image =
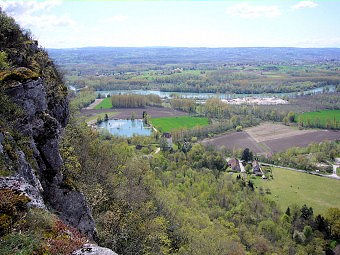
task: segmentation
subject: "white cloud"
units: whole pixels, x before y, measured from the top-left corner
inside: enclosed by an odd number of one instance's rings
[[[75,25],[75,22],[69,17],[65,15],[56,15],[49,13],[53,8],[62,4],[62,0],[47,0],[43,1],[31,0],[0,0],[0,7],[9,15],[14,17],[19,24],[26,28],[36,27],[42,29],[50,29],[55,27],[70,26]]]
[[[29,15],[22,15],[24,16],[17,17],[16,20],[25,27],[34,27],[42,29],[49,29],[55,27],[70,27],[75,25],[75,22],[69,17],[65,15],[61,16],[51,15],[41,15],[37,16]]]
[[[18,15],[37,12],[38,11],[48,11],[54,7],[59,5],[63,2],[60,0],[52,0],[44,1],[30,0],[26,1],[22,0],[0,0],[0,5],[8,14],[13,15]]]
[[[239,3],[241,4],[236,4],[227,8],[227,13],[230,15],[234,16],[238,16],[242,18],[251,19],[262,17],[271,18],[276,17],[281,15],[281,12],[278,6],[272,5],[252,5],[248,3]]]
[[[296,10],[304,8],[314,8],[318,6],[319,5],[315,2],[311,1],[301,1],[291,7],[294,10]]]
[[[120,22],[118,23],[125,22],[128,18],[128,16],[122,15],[116,15],[114,16],[110,16],[112,17],[105,18],[100,21],[102,23],[115,23]]]

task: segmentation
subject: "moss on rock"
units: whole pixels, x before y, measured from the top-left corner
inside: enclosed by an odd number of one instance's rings
[[[34,72],[27,68],[23,67],[18,67],[20,68],[11,69],[4,71],[0,73],[0,82],[6,87],[15,84],[15,82],[19,82],[22,83],[27,81],[28,80],[35,80],[40,77],[39,76],[38,74]]]

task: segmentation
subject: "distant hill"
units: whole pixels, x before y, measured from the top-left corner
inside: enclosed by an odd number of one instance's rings
[[[264,47],[252,48],[196,48],[174,47],[89,47],[85,48],[55,49],[47,49],[51,57],[59,64],[79,64],[84,62],[96,64],[99,62],[104,62],[108,65],[125,64],[135,64],[150,63],[157,64],[196,63],[238,63],[242,64],[251,63],[296,63],[296,64],[308,62],[313,63],[328,61],[332,61],[336,62],[340,61],[340,48],[288,48],[284,47],[280,48],[268,48]]]

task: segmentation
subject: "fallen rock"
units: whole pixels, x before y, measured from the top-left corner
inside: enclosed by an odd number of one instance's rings
[[[76,251],[71,254],[74,255],[117,255],[117,253],[113,252],[113,251],[107,248],[100,247],[94,244],[85,244],[83,247]]]

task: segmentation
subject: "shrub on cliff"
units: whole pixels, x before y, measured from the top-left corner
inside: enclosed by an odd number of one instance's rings
[[[22,81],[22,72],[20,75],[16,75],[15,68],[22,67],[29,69],[30,71],[29,77],[34,78],[38,76],[44,79],[44,83],[48,96],[56,100],[57,103],[60,100],[65,100],[67,93],[67,89],[64,84],[62,75],[49,57],[46,51],[39,47],[37,41],[34,40],[28,31],[21,29],[14,19],[8,16],[0,10],[0,70],[10,67],[12,67],[14,71],[9,71],[2,75],[7,77],[7,81],[8,83],[9,79]],[[0,77],[0,83],[4,84],[6,81],[3,81]],[[27,71],[23,78],[27,78]]]

